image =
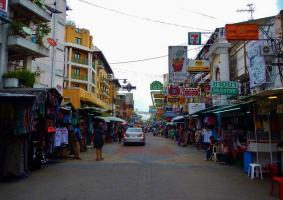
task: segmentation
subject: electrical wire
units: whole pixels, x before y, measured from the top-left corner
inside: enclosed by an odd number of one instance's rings
[[[183,25],[178,24],[164,21],[141,16],[135,15],[118,10],[110,8],[105,7],[98,4],[94,3],[84,0],[76,0],[78,1],[104,10],[118,14],[130,17],[142,20],[149,21],[154,23],[158,23],[160,24],[173,26],[177,27],[190,29],[194,30],[207,31],[211,31],[211,30],[195,27]]]

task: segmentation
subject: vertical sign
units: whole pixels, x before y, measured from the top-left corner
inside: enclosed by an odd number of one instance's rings
[[[189,32],[188,35],[188,44],[191,45],[201,45],[201,32]]]
[[[7,16],[8,2],[8,0],[0,0],[0,17],[2,15]]]
[[[187,77],[187,46],[169,46],[169,57],[168,55],[169,61],[169,81],[172,83],[182,83],[186,81]]]

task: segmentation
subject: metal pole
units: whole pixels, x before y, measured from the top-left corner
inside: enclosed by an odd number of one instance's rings
[[[51,86],[49,87],[53,88],[54,70],[54,64],[55,58],[54,60],[55,54],[54,46],[53,45],[52,52],[52,59],[51,74]],[[55,19],[56,16],[53,12],[52,16],[53,14],[53,32],[52,37],[54,41],[55,39],[55,22],[56,24]]]
[[[257,162],[255,163],[258,163],[259,156],[258,151],[258,140],[257,136],[256,123],[256,108],[255,107],[256,107],[254,103],[254,128],[255,133],[256,147],[256,160]]]
[[[272,147],[271,133],[270,124],[270,102],[269,105],[269,110],[268,117],[268,121],[269,131],[268,129],[269,133],[269,141],[270,155],[271,165],[273,162]]]

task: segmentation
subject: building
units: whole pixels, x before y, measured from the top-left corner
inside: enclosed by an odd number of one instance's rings
[[[114,77],[113,72],[104,55],[101,50],[93,46],[93,38],[89,31],[90,30],[77,28],[74,24],[67,24],[65,30],[65,59],[64,90],[63,94],[66,101],[71,101],[73,105],[77,108],[85,106],[97,106],[110,112],[112,111],[112,101],[114,93],[110,91],[111,83]]]
[[[64,77],[63,79],[64,67],[64,63],[65,37],[64,39],[65,31],[66,17],[66,13],[69,9],[66,3],[66,0],[45,0],[45,4],[48,5],[47,9],[51,10],[51,16],[52,18],[48,25],[51,27],[51,32],[45,37],[44,41],[44,45],[48,47],[49,51],[49,56],[45,58],[35,59],[32,63],[32,71],[39,73],[40,75],[35,86],[41,88],[56,88],[62,95],[63,91],[63,85]],[[57,42],[55,46],[50,45],[47,40],[49,38]]]
[[[133,93],[126,93],[122,94],[119,94],[118,97],[117,104],[118,104],[116,112],[116,116],[128,121],[131,120],[134,112],[134,106]]]
[[[24,70],[31,71],[32,69],[32,60],[37,58],[48,57],[50,52],[49,51],[48,46],[45,45],[44,38],[52,30],[48,24],[51,20],[51,13],[43,8],[43,3],[36,4],[32,1],[24,0],[11,0],[8,7],[7,14],[7,18],[4,23],[1,23],[0,28],[0,79],[3,87],[2,75],[8,71]]]

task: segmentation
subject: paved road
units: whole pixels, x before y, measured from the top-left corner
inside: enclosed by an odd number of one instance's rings
[[[171,140],[148,135],[146,146],[124,146],[117,144],[106,145],[104,149],[104,161],[96,162],[94,158],[94,152],[92,151],[82,154],[83,161],[71,160],[66,160],[62,162],[50,165],[43,169],[31,173],[29,178],[19,181],[0,184],[0,199],[7,200],[85,200],[91,199],[104,200],[147,200],[151,199],[156,200],[226,200],[277,199],[269,196],[270,182],[266,177],[264,180],[250,180],[240,169],[233,166],[222,166],[217,164],[212,161],[204,161],[204,151],[199,151],[192,147],[179,147]]]

